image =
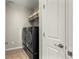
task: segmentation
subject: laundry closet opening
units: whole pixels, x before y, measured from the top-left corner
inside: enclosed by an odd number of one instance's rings
[[[39,0],[6,0],[6,42],[5,40],[6,49],[5,47],[6,53],[6,59],[10,59],[8,58],[12,59],[12,57],[16,59],[18,58],[19,59],[19,58],[23,59],[23,58],[27,59],[25,58],[30,59],[39,59]],[[19,54],[21,55],[18,55]]]

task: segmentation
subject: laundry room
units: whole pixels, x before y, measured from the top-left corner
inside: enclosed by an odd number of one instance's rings
[[[30,58],[32,59],[36,59],[36,58],[38,59],[39,58],[38,54],[39,56],[39,3],[38,5],[39,1],[37,0],[6,0],[6,34],[5,45],[6,55],[6,59],[27,59],[25,58],[30,59]]]

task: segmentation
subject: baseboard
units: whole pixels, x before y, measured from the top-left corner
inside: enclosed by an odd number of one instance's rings
[[[9,51],[19,49],[23,48],[21,47],[17,47],[13,48],[5,49],[5,51]]]

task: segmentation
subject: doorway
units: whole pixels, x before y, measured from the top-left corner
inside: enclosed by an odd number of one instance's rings
[[[39,59],[39,0],[6,0],[6,41],[5,43],[6,47],[5,51],[6,49],[6,59],[11,59],[11,57],[14,59],[24,59],[22,58],[27,59],[25,58],[29,59],[27,58],[32,59],[37,59],[35,58]]]

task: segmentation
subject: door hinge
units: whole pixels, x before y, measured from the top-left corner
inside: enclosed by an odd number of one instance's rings
[[[71,51],[66,52],[68,53],[68,56],[72,57],[72,55],[73,55]]]
[[[43,4],[43,9],[45,9],[45,4]]]
[[[45,37],[45,33],[43,33],[43,37]]]

